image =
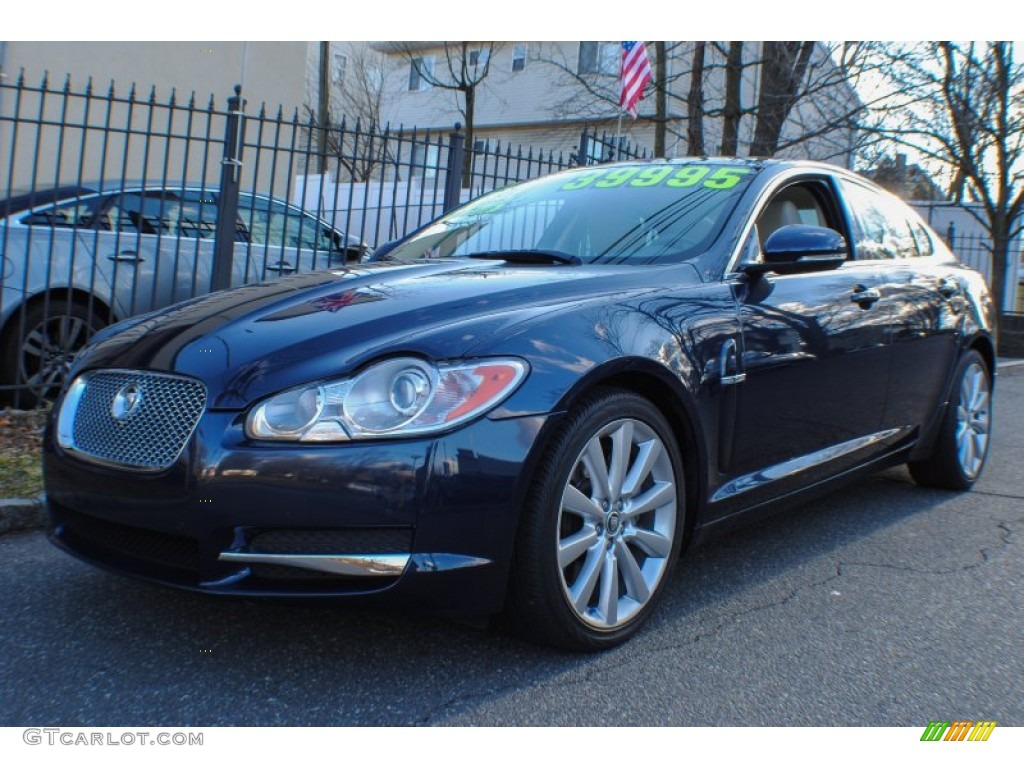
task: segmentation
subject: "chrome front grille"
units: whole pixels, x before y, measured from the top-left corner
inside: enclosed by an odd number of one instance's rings
[[[148,372],[120,370],[101,370],[84,373],[73,382],[62,405],[57,424],[57,439],[61,447],[95,463],[141,470],[158,471],[170,467],[181,454],[205,409],[206,389],[200,381],[180,376]]]

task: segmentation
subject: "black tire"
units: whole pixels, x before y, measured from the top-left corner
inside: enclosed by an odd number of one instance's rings
[[[105,323],[100,315],[82,299],[52,296],[48,302],[36,301],[26,309],[23,320],[19,309],[10,318],[0,349],[4,384],[20,387],[7,394],[7,400],[17,408],[31,408],[45,406],[56,398],[67,376],[73,357]]]
[[[909,462],[908,466],[914,481],[923,486],[955,490],[965,490],[971,487],[981,474],[987,456],[992,426],[992,376],[985,361],[976,350],[968,350],[959,361],[953,381],[949,404],[931,454],[927,459]]]
[[[659,410],[644,398],[623,390],[601,389],[589,396],[573,411],[545,454],[531,487],[516,542],[505,617],[509,629],[533,641],[572,651],[597,651],[617,645],[633,635],[654,610],[679,555],[685,520],[685,499],[682,460],[670,426]],[[592,457],[600,455],[600,468]]]

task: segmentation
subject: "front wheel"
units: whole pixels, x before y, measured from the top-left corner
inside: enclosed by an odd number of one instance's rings
[[[920,485],[957,490],[965,490],[971,487],[981,474],[987,456],[992,425],[991,408],[992,378],[985,361],[976,350],[968,350],[961,359],[955,375],[952,396],[931,455],[926,459],[909,463],[909,469],[914,480]]]
[[[599,650],[620,643],[635,633],[653,610],[678,555],[684,527],[684,481],[679,450],[666,419],[649,401],[629,392],[606,389],[589,398],[575,410],[549,450],[537,474],[524,515],[514,557],[507,614],[516,630],[533,640],[572,650]]]

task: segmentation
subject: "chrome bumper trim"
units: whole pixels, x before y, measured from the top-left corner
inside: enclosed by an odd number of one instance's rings
[[[410,554],[345,555],[268,554],[236,552],[222,552],[219,556],[220,561],[235,563],[251,563],[281,565],[350,576],[397,576],[401,574],[410,560]]]

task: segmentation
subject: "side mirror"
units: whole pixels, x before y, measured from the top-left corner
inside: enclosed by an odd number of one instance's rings
[[[794,224],[781,227],[770,235],[764,245],[762,262],[741,265],[741,270],[752,275],[774,272],[781,274],[790,274],[828,270],[838,268],[848,259],[849,250],[844,235],[829,228]]]
[[[387,260],[387,254],[397,246],[402,241],[402,237],[385,243],[374,250],[374,261]]]

